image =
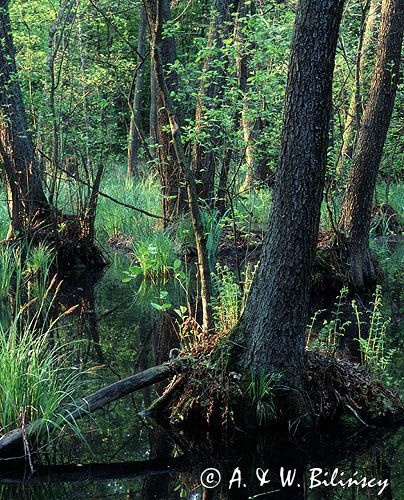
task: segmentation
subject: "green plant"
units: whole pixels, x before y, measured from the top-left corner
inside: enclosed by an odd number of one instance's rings
[[[240,316],[241,302],[242,291],[239,284],[236,279],[235,274],[226,266],[222,267],[219,263],[216,266],[216,273],[212,274],[212,279],[215,290],[215,295],[213,299],[213,305],[215,320],[219,331],[224,332],[230,331],[237,323]]]
[[[133,250],[134,264],[129,271],[128,278],[134,277],[141,275],[154,281],[160,278],[166,278],[171,275],[181,266],[181,262],[177,257],[172,240],[166,232],[161,231],[150,234],[148,238],[138,241],[133,244]]]
[[[0,301],[7,301],[12,294],[16,303],[20,303],[21,295],[28,301],[34,298],[43,297],[45,293],[51,277],[50,273],[55,254],[52,249],[45,244],[41,243],[35,246],[25,242],[25,243],[6,246],[0,248]]]
[[[227,215],[221,216],[219,211],[203,210],[201,212],[203,228],[207,236],[206,247],[210,268],[212,272],[214,271],[216,262],[217,254],[224,224],[225,216]]]
[[[9,217],[7,203],[5,202],[0,201],[0,240],[4,240],[6,238],[9,226]],[[4,188],[0,183],[0,189],[4,190]]]
[[[23,274],[23,278],[28,284],[29,293],[28,295],[28,299],[32,297],[43,297],[45,293],[51,278],[51,269],[55,256],[54,251],[46,244],[42,242],[35,246],[28,246],[26,253],[27,255],[24,263]]]
[[[14,275],[17,269],[21,268],[20,257],[15,246],[5,246],[0,248],[0,300],[5,301],[9,296],[13,280]]]
[[[227,266],[222,266],[219,262],[216,266],[216,272],[212,274],[212,280],[214,288],[214,295],[212,302],[216,324],[220,332],[225,333],[229,332],[237,323],[245,307],[248,295],[252,282],[256,267],[249,265],[242,275],[243,282],[239,283],[234,272],[230,270]]]
[[[318,310],[313,316],[308,327],[308,333],[306,343],[306,347],[325,352],[335,357],[338,347],[340,338],[344,336],[346,327],[350,325],[350,321],[344,321],[342,316],[343,312],[342,308],[346,301],[348,293],[348,287],[343,287],[340,292],[334,305],[335,309],[332,313],[331,319],[324,319],[321,327],[316,338],[312,341],[314,326],[320,315],[326,311],[324,310]]]
[[[75,422],[66,419],[66,415],[75,409],[74,396],[81,384],[82,372],[69,365],[71,345],[59,345],[54,338],[54,330],[59,320],[70,313],[74,308],[70,309],[56,319],[50,319],[50,313],[57,290],[49,302],[45,300],[51,292],[52,282],[43,299],[37,304],[34,313],[31,307],[33,301],[19,308],[10,324],[6,328],[0,321],[0,436],[15,428],[19,428],[35,421],[35,431],[47,435],[49,440],[53,438],[67,425],[78,436],[83,437]]]
[[[358,330],[358,335],[357,340],[359,343],[362,364],[366,366],[376,375],[381,375],[385,372],[388,365],[395,350],[391,349],[385,350],[386,339],[390,318],[384,318],[382,309],[383,309],[382,287],[378,285],[373,296],[372,308],[368,312],[368,321],[369,327],[367,335],[363,336],[361,325],[364,323],[361,320],[362,315],[358,308],[356,301],[352,301],[352,307],[355,313]]]
[[[281,381],[282,375],[279,373],[271,373],[258,376],[251,370],[250,377],[250,382],[247,389],[252,402],[252,406],[256,415],[257,421],[260,426],[267,424],[270,420],[274,420],[276,417],[276,408],[274,402],[274,392],[283,388]]]

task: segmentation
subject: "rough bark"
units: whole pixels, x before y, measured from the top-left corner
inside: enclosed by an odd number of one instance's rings
[[[386,138],[391,119],[399,79],[401,51],[404,25],[404,0],[383,0],[376,58],[368,101],[363,116],[353,157],[352,165],[344,198],[340,226],[344,231],[348,240],[348,261],[350,268],[351,281],[359,289],[369,286],[375,281],[375,272],[369,249],[369,234],[371,219],[371,212],[377,177]]]
[[[21,89],[19,85],[15,60],[15,50],[11,30],[8,10],[9,0],[0,0],[0,137],[0,157],[2,158],[5,171],[12,231],[16,233],[24,233],[32,228],[34,219],[44,210],[48,210],[48,204],[44,194],[42,181],[39,168],[34,155],[34,149],[32,139],[28,128]]]
[[[193,149],[192,167],[197,183],[198,196],[211,203],[214,197],[216,165],[218,161],[219,151],[222,140],[220,136],[220,127],[218,123],[207,122],[205,115],[214,110],[219,110],[223,102],[226,67],[227,58],[223,50],[223,40],[229,37],[231,30],[231,15],[233,8],[232,0],[213,0],[212,15],[207,41],[208,53],[205,59],[196,110],[195,119],[195,129],[196,139]]]
[[[153,63],[154,62],[150,61],[150,98],[149,129],[150,137],[153,144],[157,144],[157,106],[156,87],[156,83],[155,72],[153,67]],[[154,157],[157,157],[154,147],[153,150]]]
[[[138,53],[137,64],[138,69],[137,71],[133,101],[133,109],[131,114],[128,149],[128,175],[133,176],[137,174],[138,170],[140,139],[138,133],[138,129],[142,129],[141,125],[142,121],[142,106],[145,80],[144,69],[144,64],[143,64],[146,52],[146,38],[147,18],[145,10],[141,5],[140,14],[138,36],[138,44],[137,49]]]
[[[269,229],[262,253],[260,266],[255,276],[245,312],[238,329],[247,348],[241,356],[244,369],[252,369],[256,376],[274,372],[282,374],[282,383],[293,390],[287,392],[285,411],[298,412],[304,407],[302,396],[304,365],[305,331],[308,314],[308,304],[311,272],[315,256],[316,245],[325,175],[335,53],[344,0],[301,0],[297,12],[286,93],[285,109],[280,158],[273,198]]]

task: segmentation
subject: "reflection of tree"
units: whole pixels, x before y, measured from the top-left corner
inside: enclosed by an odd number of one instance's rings
[[[65,279],[59,297],[59,309],[66,309],[78,305],[74,317],[68,317],[69,327],[70,331],[74,323],[75,328],[74,337],[79,340],[85,339],[90,341],[88,342],[86,352],[81,352],[81,362],[86,364],[91,360],[96,360],[100,365],[105,364],[105,357],[101,345],[96,308],[95,290],[97,285],[100,281],[104,274],[103,270],[96,273],[85,273],[77,275],[72,275]]]
[[[167,469],[167,473],[156,477],[148,476],[145,478],[142,490],[142,498],[145,500],[159,499],[163,500],[172,498],[171,494],[174,486],[175,477]],[[167,459],[173,455],[173,444],[167,439],[167,435],[161,429],[157,428],[158,429],[153,429],[149,432],[150,450],[150,458],[153,459],[157,458]]]
[[[324,500],[336,498],[343,500],[353,500],[359,498],[355,489],[318,488],[310,490],[308,480],[310,467],[319,467],[329,471],[337,467],[351,478],[356,470],[361,476],[389,479],[394,476],[394,467],[400,465],[392,450],[397,451],[400,434],[393,438],[383,431],[365,430],[350,437],[339,429],[338,435],[321,433],[296,437],[291,443],[286,437],[272,433],[259,440],[251,436],[233,437],[222,441],[215,436],[209,437],[203,433],[187,442],[183,434],[177,436],[160,428],[152,430],[150,434],[151,454],[150,459],[136,462],[104,463],[80,466],[76,465],[37,466],[35,475],[28,477],[24,470],[7,472],[3,466],[0,481],[8,484],[0,484],[0,498],[61,499],[107,498],[115,493],[125,491],[146,500],[179,498],[179,492],[173,490],[176,484],[186,485],[183,489],[200,493],[206,500],[210,498],[227,499],[240,499],[281,489],[268,498],[284,500]],[[215,467],[222,472],[222,485],[213,491],[213,496],[199,488],[201,472],[208,467]],[[296,481],[302,488],[280,488],[279,468],[297,469]],[[241,467],[243,481],[247,484],[247,488],[233,488],[229,491],[229,480],[235,467]],[[255,474],[257,467],[269,470],[267,478],[272,481],[269,485],[259,487]],[[388,487],[383,494],[384,499],[400,498],[399,491]],[[376,498],[374,489],[367,491],[362,489],[360,494]],[[179,456],[172,456],[174,448]],[[187,454],[180,455],[185,449]]]

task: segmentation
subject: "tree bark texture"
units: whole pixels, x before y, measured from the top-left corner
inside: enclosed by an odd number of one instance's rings
[[[164,105],[163,91],[155,74],[156,72],[155,61],[152,61],[152,76],[155,80],[155,91],[156,99],[158,156],[163,198],[163,215],[168,220],[172,220],[182,212],[186,205],[186,198],[182,184],[183,174],[175,152],[170,129],[169,115]],[[163,27],[171,18],[169,0],[153,0],[144,2],[150,30],[151,43],[160,46],[161,61],[164,69],[164,79],[170,93],[175,93],[178,88],[178,77],[176,71],[168,67],[176,61],[176,44],[173,36],[163,36]]]
[[[48,204],[43,190],[43,186],[39,168],[34,155],[34,149],[32,139],[28,128],[21,89],[18,81],[15,57],[15,50],[12,36],[8,9],[9,5],[9,0],[0,0],[0,157],[2,158],[5,171],[12,231],[25,233],[32,228],[33,222],[41,210],[48,209]]]
[[[368,101],[364,111],[354,153],[353,160],[343,204],[340,225],[347,235],[348,241],[348,262],[350,266],[351,282],[360,289],[368,286],[375,282],[375,272],[369,249],[369,235],[372,206],[378,172],[382,156],[384,145],[391,119],[400,74],[400,63],[404,24],[404,0],[383,0],[376,58]]]
[[[298,9],[292,46],[286,95],[282,141],[269,227],[261,258],[261,262],[254,279],[251,291],[240,327],[246,346],[243,362],[244,369],[252,369],[256,376],[274,372],[282,373],[282,383],[292,389],[288,409],[296,403],[296,412],[303,406],[301,394],[303,382],[305,338],[311,273],[315,255],[326,166],[328,136],[331,106],[333,73],[338,34],[344,0],[301,0]]]
[[[379,8],[380,0],[370,0],[368,10],[364,14],[365,19],[360,34],[355,69],[355,81],[353,87],[348,111],[346,117],[343,134],[343,140],[340,157],[337,168],[342,175],[345,170],[344,165],[351,155],[352,149],[351,141],[354,131],[356,138],[359,129],[362,115],[362,94],[361,89],[368,63],[369,49],[373,42],[377,15]]]
[[[142,107],[145,82],[144,66],[143,62],[146,54],[146,40],[147,18],[144,6],[140,7],[140,14],[138,36],[138,44],[137,49],[138,53],[137,64],[138,68],[136,78],[133,100],[133,109],[131,114],[128,149],[128,175],[133,176],[137,174],[139,170],[138,166],[139,160],[139,152],[140,140],[137,129],[142,129],[141,125],[142,121]]]

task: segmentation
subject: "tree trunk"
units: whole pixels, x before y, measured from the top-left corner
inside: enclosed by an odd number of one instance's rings
[[[45,195],[39,167],[34,154],[34,147],[28,128],[22,93],[19,83],[15,60],[15,51],[12,38],[8,8],[9,4],[8,0],[0,0],[0,38],[1,44],[0,61],[0,153],[6,175],[6,182],[11,223],[9,237],[17,235],[35,243],[44,240],[50,242],[55,248],[58,255],[58,265],[68,267],[78,257],[86,267],[100,266],[107,264],[101,252],[94,244],[94,226],[96,202],[101,173],[100,169],[89,200],[89,206],[83,210],[82,221],[77,217],[60,213],[50,205]]]
[[[305,336],[312,266],[314,261],[325,177],[329,125],[331,105],[333,72],[338,33],[343,7],[343,0],[301,0],[296,18],[286,94],[285,109],[280,158],[273,198],[270,225],[261,258],[261,262],[254,279],[251,292],[238,331],[246,346],[241,360],[244,370],[251,369],[257,377],[270,373],[281,373],[283,384],[292,390],[285,395],[285,414],[301,413],[304,404],[302,395],[303,383]]]
[[[223,102],[226,67],[226,57],[223,51],[223,40],[229,37],[231,32],[232,6],[228,0],[213,0],[212,17],[209,30],[207,47],[209,53],[204,60],[202,81],[200,86],[195,118],[195,130],[196,138],[193,150],[192,169],[196,179],[198,196],[212,204],[214,196],[215,175],[221,141],[220,134],[220,124],[214,121],[209,123],[206,118],[212,110],[219,110]]]
[[[365,74],[366,69],[368,62],[368,57],[369,49],[373,42],[374,30],[379,4],[379,0],[370,0],[370,2],[367,13],[364,11],[364,19],[362,23],[362,27],[359,39],[356,63],[355,72],[355,80],[351,98],[345,122],[343,134],[343,142],[337,169],[342,175],[344,172],[344,165],[350,157],[350,151],[352,150],[351,141],[354,130],[357,136],[359,130],[362,113],[362,104],[361,87]]]
[[[348,262],[350,266],[351,280],[354,285],[360,289],[368,286],[375,282],[375,272],[369,249],[369,235],[373,197],[375,190],[377,175],[392,114],[399,77],[401,51],[404,23],[404,0],[383,0],[376,59],[368,101],[363,116],[353,157],[353,162],[344,198],[340,226],[346,233],[348,240]]]
[[[27,233],[33,228],[33,224],[43,210],[47,211],[49,207],[43,190],[43,186],[39,168],[34,155],[34,149],[32,139],[28,129],[22,94],[18,80],[15,59],[15,52],[11,30],[8,10],[9,0],[0,0],[0,37],[1,43],[0,62],[0,156],[3,161],[6,178],[11,224],[11,232],[16,233]]]
[[[186,205],[186,198],[181,182],[183,178],[183,173],[173,144],[168,113],[164,105],[165,99],[163,95],[163,90],[159,84],[156,74],[157,69],[153,60],[152,65],[152,78],[155,78],[157,125],[158,156],[163,198],[163,213],[166,220],[173,220],[183,211]],[[176,71],[169,67],[176,61],[176,44],[173,36],[163,36],[162,29],[167,22],[171,20],[171,16],[169,0],[153,0],[145,2],[145,7],[150,29],[152,42],[160,47],[161,63],[164,69],[164,77],[169,93],[176,93],[178,88],[178,77]]]
[[[142,129],[141,125],[142,119],[142,108],[144,88],[145,79],[144,72],[144,66],[143,62],[145,57],[146,47],[146,38],[147,18],[144,6],[141,6],[140,15],[138,37],[138,44],[137,48],[138,54],[137,63],[138,69],[136,77],[135,88],[133,99],[133,109],[131,114],[129,138],[128,153],[128,175],[133,176],[137,174],[139,169],[138,168],[140,139],[138,135],[137,128]]]
[[[211,291],[212,287],[206,245],[207,236],[203,228],[199,206],[195,179],[191,168],[186,159],[181,138],[181,129],[171,97],[164,70],[164,47],[162,35],[163,24],[160,17],[164,15],[164,4],[166,0],[157,0],[157,4],[152,4],[152,0],[147,0],[145,5],[150,25],[155,27],[151,34],[151,53],[155,72],[157,93],[161,100],[161,106],[164,110],[170,126],[167,139],[173,149],[173,160],[184,174],[188,200],[188,204],[196,242],[198,271],[200,282],[200,294],[202,306],[203,320],[202,329],[204,333],[212,333],[214,325],[211,303]]]
[[[155,71],[153,66],[153,62],[151,59],[150,64],[150,104],[149,123],[150,137],[153,145],[157,144],[157,107],[156,84]],[[153,148],[153,155],[156,159],[157,155],[155,149]]]

